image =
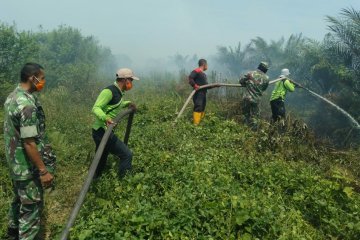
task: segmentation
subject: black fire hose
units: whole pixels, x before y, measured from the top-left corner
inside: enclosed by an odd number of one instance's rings
[[[71,213],[67,222],[67,224],[61,235],[60,239],[65,240],[67,239],[71,228],[74,223],[82,205],[91,183],[93,179],[94,174],[96,170],[110,135],[115,126],[124,118],[129,115],[126,131],[124,139],[124,142],[127,146],[129,138],[133,119],[135,111],[132,109],[127,109],[117,115],[115,119],[113,124],[109,125],[104,135],[96,152],[85,181],[81,190],[79,196]]]
[[[211,83],[213,84],[209,84],[200,86],[198,90],[204,89],[207,89],[217,87],[245,87],[244,85],[240,84],[221,83]],[[193,90],[190,94],[182,108],[178,114],[176,118],[173,123],[173,127],[175,125],[178,120],[182,115],[190,101],[196,92],[197,90]],[[283,77],[280,77],[269,82],[269,84],[273,84],[282,80],[286,78]]]
[[[127,125],[125,134],[124,138],[124,142],[127,146],[128,145],[128,141],[130,136],[131,129],[134,116],[134,113],[136,112],[133,111],[129,113],[129,116]]]

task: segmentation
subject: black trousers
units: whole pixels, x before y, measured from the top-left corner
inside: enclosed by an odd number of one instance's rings
[[[285,118],[285,114],[286,114],[284,102],[281,98],[273,100],[270,102],[272,113],[272,118],[274,122],[275,122],[281,119],[281,118]]]
[[[205,111],[206,103],[206,94],[207,94],[206,90],[200,90],[195,93],[193,97],[194,107],[194,112],[203,112]]]
[[[120,159],[118,173],[120,178],[124,177],[127,172],[132,169],[132,153],[128,147],[120,140],[118,138],[112,131],[109,138],[109,139],[106,145],[95,174],[95,178],[100,177],[106,165],[107,158],[110,153],[118,157]],[[92,134],[94,141],[96,145],[96,151],[99,146],[105,131],[102,127],[97,130],[92,129]]]

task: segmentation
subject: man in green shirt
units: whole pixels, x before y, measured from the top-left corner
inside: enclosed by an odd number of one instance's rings
[[[127,107],[136,110],[136,106],[129,101],[124,101],[123,98],[125,91],[128,91],[132,88],[133,80],[139,80],[139,78],[135,77],[131,69],[125,68],[117,70],[116,79],[113,85],[111,85],[102,90],[95,103],[92,109],[92,111],[96,117],[95,121],[92,128],[92,134],[97,150],[108,126],[113,123],[113,119],[118,115],[122,108]],[[132,153],[128,147],[112,132],[107,143],[95,174],[95,178],[98,178],[102,173],[106,165],[107,158],[109,153],[113,154],[119,158],[120,160],[118,173],[120,178],[124,177],[127,171],[131,170],[132,164]]]
[[[282,117],[284,120],[285,116],[285,107],[284,103],[287,92],[294,92],[297,85],[291,81],[288,77],[290,76],[290,73],[288,69],[282,69],[281,72],[280,78],[284,78],[284,79],[276,83],[270,99],[270,103],[272,111],[272,118],[274,122],[279,121]]]
[[[39,238],[41,214],[43,207],[43,188],[51,186],[53,179],[53,173],[55,166],[56,157],[53,153],[45,133],[45,117],[44,112],[37,98],[33,93],[41,91],[45,84],[45,73],[43,67],[35,63],[28,63],[21,69],[21,79],[20,83],[8,97],[4,105],[5,114],[4,117],[4,134],[6,159],[8,164],[13,185],[14,196],[9,213],[9,220],[8,235],[9,239],[16,239],[29,240]]]

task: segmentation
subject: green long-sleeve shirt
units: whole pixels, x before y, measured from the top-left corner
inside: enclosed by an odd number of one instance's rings
[[[106,120],[113,119],[118,115],[122,108],[126,107],[132,102],[128,101],[123,101],[124,92],[119,88],[116,82],[114,84],[102,90],[97,99],[92,109],[92,111],[96,117],[95,121],[93,125],[93,129],[98,130],[96,129],[102,128],[106,129]]]
[[[272,93],[270,100],[271,101],[278,99],[281,99],[283,102],[285,99],[286,95],[288,91],[293,92],[295,91],[295,86],[289,79],[285,79],[285,80],[280,81],[275,84],[275,87]]]

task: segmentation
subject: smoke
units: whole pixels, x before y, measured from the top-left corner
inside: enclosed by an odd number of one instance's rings
[[[41,31],[46,32],[64,24],[80,30],[83,36],[95,36],[99,43],[107,49],[103,55],[104,59],[100,61],[99,74],[105,78],[112,78],[119,67],[131,67],[137,75],[150,75],[155,72],[169,72],[177,76],[187,74],[196,67],[199,58],[207,58],[209,66],[208,74],[210,81],[236,83],[241,75],[256,68],[259,61],[267,60],[270,64],[269,76],[273,79],[278,76],[281,68],[289,68],[293,73],[294,79],[304,84],[322,95],[332,93],[328,98],[348,110],[359,121],[359,93],[351,94],[353,87],[344,80],[354,79],[347,69],[347,63],[332,57],[330,52],[325,52],[314,44],[308,44],[309,38],[321,45],[321,41],[328,30],[324,15],[336,15],[340,9],[350,5],[360,10],[360,1],[354,0],[334,1],[329,5],[325,0],[317,1],[306,0],[289,5],[287,1],[279,1],[269,4],[265,1],[201,1],[182,0],[168,1],[164,0],[152,1],[120,1],[110,0],[105,2],[73,1],[50,2],[45,0],[37,0],[26,2],[14,0],[2,2],[0,13],[3,21],[8,23],[15,22],[19,30],[37,32],[42,25]],[[320,134],[341,139],[340,132],[347,133],[351,125],[343,116],[299,89],[295,94],[289,94],[286,103],[288,111],[309,124]],[[220,97],[241,98],[241,93],[238,89],[226,90],[222,89],[218,91]],[[263,100],[263,105],[268,105],[271,86]],[[33,9],[36,4],[36,11],[41,12],[41,17],[26,9]],[[54,59],[54,69],[58,68],[58,59]],[[303,35],[292,35],[294,31],[303,33]],[[76,75],[84,77],[83,70]],[[340,80],[344,82],[344,86],[336,83]],[[90,67],[95,61],[87,63]],[[61,74],[66,75],[64,69]],[[236,45],[240,42],[245,45]]]
[[[288,36],[294,32],[302,32],[307,36],[319,40],[326,32],[326,24],[323,20],[325,15],[335,14],[339,9],[349,5],[360,8],[359,1],[347,0],[326,5],[324,0],[315,2],[308,0],[297,3],[292,3],[292,8],[286,1],[280,1],[269,4],[264,1],[249,1],[245,2],[233,1],[228,2],[179,0],[171,1],[162,0],[154,1],[119,1],[111,0],[104,2],[89,2],[84,0],[74,1],[66,0],[59,2],[51,2],[44,0],[36,0],[29,2],[15,0],[2,2],[0,12],[3,21],[8,23],[15,22],[21,30],[36,31],[40,25],[46,30],[51,30],[63,24],[81,29],[83,34],[96,36],[103,45],[110,47],[114,55],[126,55],[130,57],[134,68],[141,72],[145,72],[153,68],[152,60],[160,61],[159,59],[167,61],[168,57],[178,53],[191,55],[195,53],[200,57],[210,57],[216,53],[218,44],[226,46],[235,44],[239,41],[246,42],[255,37],[260,36],[268,40],[277,38],[281,36]],[[33,9],[34,5],[41,14],[41,18],[26,9]]]

